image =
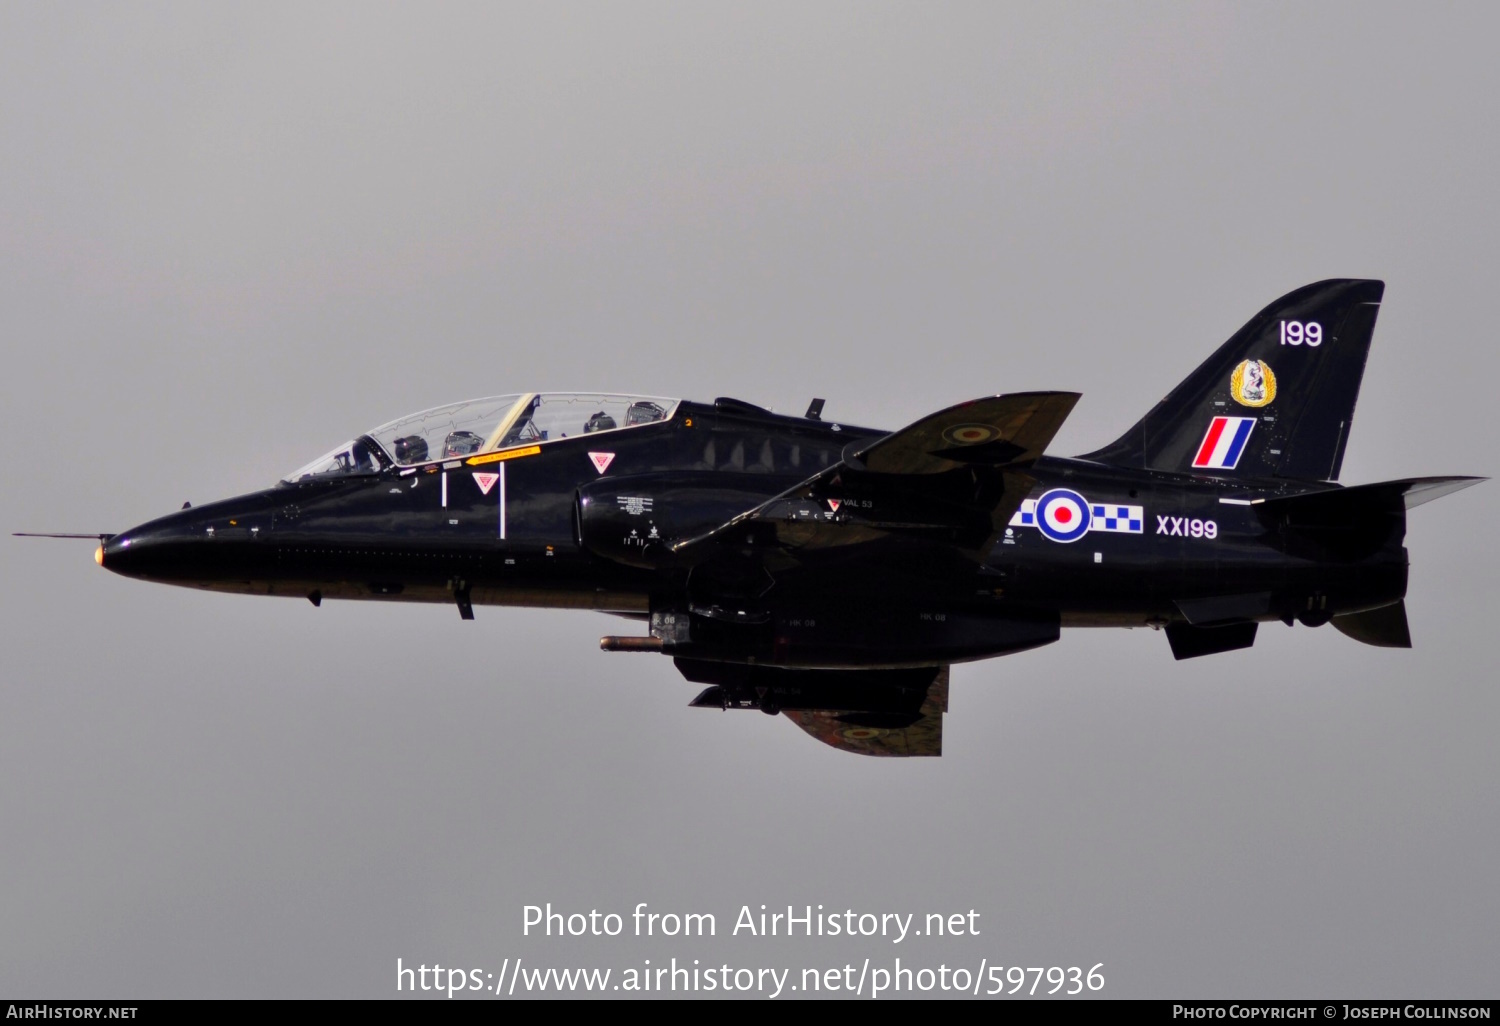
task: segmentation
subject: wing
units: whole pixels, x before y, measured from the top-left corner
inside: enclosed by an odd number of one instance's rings
[[[835,710],[788,710],[784,714],[812,737],[835,748],[861,755],[892,757],[941,757],[943,714],[947,711],[949,667],[941,668],[926,694],[914,720],[904,724],[868,724],[857,714],[842,713]]]
[[[703,563],[726,551],[754,556],[771,570],[806,563],[813,554],[895,539],[906,547],[946,546],[971,561],[982,561],[1035,482],[1026,471],[1040,457],[1080,397],[1075,392],[1035,392],[986,397],[940,411],[846,455],[841,462],[776,497],[703,534],[676,542],[671,548],[686,564]]]
[[[1031,392],[988,397],[963,403],[930,415],[897,432],[880,439],[845,460],[875,473],[913,475],[937,474],[965,465],[999,466],[1031,463],[1041,456],[1080,396],[1069,392]]]
[[[864,755],[905,757],[941,755],[942,722],[948,703],[949,667],[939,666],[892,670],[807,670],[720,663],[679,658],[673,662],[688,681],[712,684],[690,703],[693,707],[729,710],[755,710],[774,715],[780,712],[815,739],[842,750]]]

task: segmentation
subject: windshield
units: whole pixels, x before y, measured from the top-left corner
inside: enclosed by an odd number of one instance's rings
[[[679,400],[656,397],[594,393],[525,393],[489,397],[440,406],[392,421],[302,467],[284,479],[290,483],[307,478],[373,472],[392,462],[403,466],[462,457],[493,450],[639,426],[669,419]]]
[[[311,477],[326,477],[375,472],[388,463],[365,436],[343,444],[286,476],[283,480],[293,482]]]

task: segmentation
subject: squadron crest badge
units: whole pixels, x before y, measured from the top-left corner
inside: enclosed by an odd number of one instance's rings
[[[1277,386],[1275,376],[1266,362],[1255,360],[1246,360],[1238,364],[1231,376],[1230,389],[1232,397],[1239,405],[1255,408],[1267,406],[1275,399]]]

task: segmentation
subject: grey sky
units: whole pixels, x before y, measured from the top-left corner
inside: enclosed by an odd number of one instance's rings
[[[1500,71],[1491,52],[1499,18],[1491,5],[934,4],[106,5],[0,3],[0,409],[10,453],[0,528],[116,531],[180,506],[261,487],[352,434],[412,410],[472,395],[550,387],[746,399],[796,413],[821,394],[830,419],[890,427],[976,394],[1041,388],[1084,393],[1055,450],[1081,452],[1112,439],[1265,302],[1328,276],[1378,276],[1389,283],[1343,475],[1346,483],[1437,472],[1493,474]],[[594,614],[481,608],[474,624],[445,608],[224,597],[131,582],[97,570],[88,544],[0,539],[0,995],[141,996],[392,996],[396,959],[495,970],[503,959],[622,967],[672,957],[799,968],[902,956],[905,964],[1104,965],[1110,996],[1494,996],[1500,903],[1493,484],[1420,508],[1410,520],[1412,653],[1371,650],[1329,630],[1265,628],[1253,651],[1178,664],[1152,631],[1074,631],[1044,650],[956,669],[942,760],[878,762],[828,750],[783,721],[686,709],[694,690],[663,659],[599,653],[595,639],[622,624]],[[909,912],[980,910],[981,938],[902,944],[723,937],[745,903]],[[550,901],[564,909],[714,911],[722,936],[705,942],[523,940],[521,906]]]

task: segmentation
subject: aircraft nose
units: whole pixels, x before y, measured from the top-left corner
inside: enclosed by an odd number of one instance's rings
[[[106,569],[125,576],[174,583],[211,581],[231,577],[239,580],[261,571],[268,557],[274,559],[274,550],[267,547],[275,504],[286,500],[273,491],[195,507],[188,507],[104,539],[96,554],[96,560]]]
[[[191,533],[187,525],[171,517],[131,529],[106,539],[96,552],[96,561],[107,570],[131,577],[156,577],[171,574],[183,561],[192,559]]]
[[[139,572],[139,549],[132,553],[138,541],[149,541],[149,535],[138,536],[138,530],[116,535],[103,541],[96,551],[95,556],[96,563],[106,569],[127,575],[132,575]]]

